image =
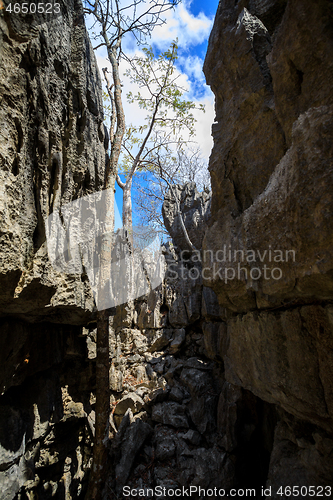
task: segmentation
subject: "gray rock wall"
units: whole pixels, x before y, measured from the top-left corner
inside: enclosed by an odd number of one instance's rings
[[[2,137],[0,147],[0,183],[1,187],[0,206],[1,243],[0,254],[0,315],[15,314],[32,321],[43,315],[61,322],[78,322],[86,320],[88,311],[92,310],[93,302],[86,282],[79,276],[66,276],[54,271],[48,261],[45,237],[45,218],[62,205],[84,195],[101,189],[104,181],[105,153],[104,145],[106,130],[103,123],[103,110],[101,94],[101,83],[93,51],[85,28],[81,2],[72,0],[62,7],[61,14],[35,26],[20,21],[19,16],[0,11],[0,69],[1,75],[0,88]]]
[[[94,402],[91,398],[91,392],[95,386],[94,365],[88,358],[85,338],[80,336],[80,327],[47,323],[29,324],[15,319],[1,320],[1,354],[2,358],[0,374],[1,386],[0,409],[0,474],[1,498],[7,500],[29,498],[49,498],[56,495],[58,499],[79,498],[85,491],[91,457],[92,434],[87,417]]]
[[[19,16],[0,10],[0,116],[1,130],[0,153],[0,462],[0,497],[5,500],[29,498],[79,498],[84,496],[91,459],[92,432],[87,417],[94,403],[92,393],[95,387],[94,364],[88,357],[87,343],[80,326],[90,320],[94,305],[87,279],[81,275],[69,276],[55,271],[48,260],[44,219],[64,204],[103,187],[106,157],[101,84],[94,54],[85,28],[81,1],[61,2],[61,14],[44,22],[26,22]]]
[[[173,196],[176,196],[181,210],[183,221],[190,239],[195,248],[201,249],[202,242],[210,215],[211,199],[211,193],[204,191],[200,193],[197,191],[195,183],[189,182],[183,186],[177,185],[173,187],[173,194],[168,190],[162,208],[162,213],[165,226],[170,235],[180,250],[189,250],[188,244],[181,226],[176,202]]]
[[[254,488],[259,499],[261,487],[272,488],[272,496],[277,497],[279,486],[300,485],[332,486],[332,462],[331,458],[332,442],[330,390],[332,377],[331,369],[332,363],[331,349],[332,335],[331,312],[332,307],[329,303],[300,305],[292,301],[289,307],[248,311],[244,314],[237,314],[231,305],[220,299],[226,284],[220,284],[218,297],[210,287],[204,286],[210,282],[206,279],[209,268],[202,257],[212,249],[205,247],[199,251],[190,251],[185,241],[182,229],[176,222],[176,207],[171,198],[166,198],[163,209],[163,214],[173,239],[174,246],[169,245],[166,257],[169,264],[172,295],[166,288],[166,297],[173,298],[169,302],[168,320],[173,326],[186,327],[186,320],[192,322],[198,336],[203,335],[202,359],[210,358],[213,362],[212,371],[218,402],[212,416],[216,424],[213,434],[217,446],[216,451],[218,457],[224,456],[220,469],[220,487]],[[185,225],[190,235],[200,241],[202,234],[211,232],[210,221],[201,207],[207,195],[198,193],[193,186],[187,185],[177,190]],[[200,405],[200,397],[194,395],[193,406]],[[322,441],[328,444],[327,448],[321,445]],[[206,398],[207,410],[210,402]],[[191,383],[196,384],[194,375]],[[176,262],[172,262],[172,254]]]
[[[113,437],[110,441],[110,463],[107,489],[122,498],[124,485],[136,491],[138,496],[145,490],[158,487],[175,490],[192,487],[229,489],[241,483],[239,479],[245,475],[255,487],[265,482],[274,430],[274,423],[269,428],[263,420],[266,414],[275,422],[275,409],[254,396],[251,392],[237,388],[225,382],[222,358],[216,350],[212,353],[211,344],[207,339],[225,326],[221,319],[217,297],[211,289],[203,287],[201,279],[182,278],[182,269],[195,269],[182,260],[172,246],[164,251],[169,269],[163,284],[145,297],[117,309],[110,328],[110,345],[111,365],[110,376],[111,400],[111,425]],[[86,332],[90,347],[89,356],[94,360],[96,331],[92,328]],[[161,498],[157,491],[149,494],[151,498]],[[93,409],[88,418],[94,422]],[[195,499],[200,495],[192,493]]]
[[[216,122],[213,126],[214,146],[210,161],[212,181],[212,213],[203,243],[203,266],[206,270],[203,284],[213,289],[226,313],[225,325],[215,330],[207,329],[205,339],[210,355],[218,353],[224,362],[226,380],[230,387],[245,389],[275,407],[277,420],[267,483],[273,487],[272,497],[276,498],[277,486],[321,484],[333,485],[331,457],[333,424],[332,415],[332,298],[333,245],[332,232],[333,215],[332,115],[332,22],[331,3],[293,0],[262,2],[258,0],[238,2],[223,0],[219,4],[203,70],[216,98]],[[235,403],[235,393],[229,391],[222,401],[230,418],[225,420],[225,428],[234,428],[232,412],[228,405]],[[322,438],[330,445],[326,450],[321,446]]]

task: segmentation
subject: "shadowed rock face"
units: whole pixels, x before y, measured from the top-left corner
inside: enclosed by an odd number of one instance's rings
[[[211,227],[206,234],[203,247],[217,252],[225,246],[232,255],[219,265],[223,277],[227,267],[236,271],[235,278],[223,283],[223,279],[213,274],[209,284],[219,293],[220,301],[235,311],[244,312],[250,309],[277,306],[287,300],[298,298],[329,300],[333,298],[332,224],[333,220],[332,163],[332,39],[330,2],[306,2],[288,1],[282,14],[282,2],[240,2],[235,7],[234,2],[225,1],[220,3],[210,41],[204,68],[207,79],[216,96],[216,122],[213,126],[214,145],[210,165],[213,183]],[[281,279],[257,279],[258,273],[249,274],[252,268],[258,268],[258,250],[262,257],[261,268],[265,264],[282,268]],[[267,12],[281,16],[279,22],[273,31],[263,25]],[[256,251],[256,259],[242,262],[247,271],[237,272],[242,252]],[[294,251],[287,262],[286,251]],[[207,258],[206,265],[214,267]]]
[[[90,398],[95,382],[93,362],[88,359],[85,339],[79,336],[82,330],[77,324],[85,324],[91,316],[93,301],[88,284],[81,276],[65,276],[52,269],[47,254],[44,220],[47,216],[72,200],[103,188],[106,154],[100,79],[93,51],[84,25],[81,1],[70,0],[61,3],[61,14],[45,23],[32,25],[19,17],[0,11],[0,117],[1,130],[0,151],[0,416],[0,495],[2,499],[26,498],[36,495],[40,498],[77,498],[84,493],[89,465],[92,436],[86,417],[90,410]]]
[[[45,305],[52,305],[47,311],[47,317],[60,322],[82,322],[94,306],[87,284],[78,276],[65,276],[52,270],[47,256],[44,219],[62,205],[84,195],[101,189],[104,181],[106,132],[103,123],[103,110],[101,94],[101,84],[95,59],[84,24],[81,1],[71,0],[62,7],[61,14],[40,25],[33,27],[17,17],[1,11],[0,22],[0,70],[1,74],[0,89],[1,108],[0,113],[1,133],[0,156],[0,225],[1,229],[0,270],[0,314],[19,314],[31,320],[45,314]]]
[[[237,2],[222,0],[219,5],[203,70],[216,98],[216,122],[213,126],[214,146],[210,161],[212,180],[212,215],[203,242],[203,265],[212,273],[202,282],[216,291],[221,309],[226,307],[227,319],[224,328],[205,328],[205,344],[211,357],[218,352],[224,361],[226,382],[250,391],[261,399],[276,406],[280,421],[276,428],[267,484],[274,486],[292,484],[318,484],[321,476],[324,484],[332,484],[333,478],[325,465],[331,452],[333,424],[332,351],[333,328],[332,319],[333,281],[333,166],[332,162],[333,110],[333,39],[331,2],[255,0]],[[228,403],[224,408],[230,417],[226,424],[232,427],[232,413]],[[234,394],[230,392],[223,401],[233,402]],[[322,439],[326,440],[327,450],[322,447]],[[269,273],[275,268],[275,278]]]
[[[76,499],[86,484],[92,437],[86,417],[90,407],[90,394],[95,382],[93,363],[87,358],[85,338],[80,337],[80,327],[46,323],[30,324],[14,319],[1,321],[1,358],[0,381],[1,386],[0,409],[0,474],[1,496],[5,500],[36,495],[40,498],[49,498],[50,492],[57,494],[59,498],[66,498],[69,494]]]

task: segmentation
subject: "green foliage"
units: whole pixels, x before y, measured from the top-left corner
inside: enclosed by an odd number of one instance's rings
[[[155,118],[155,122],[161,127],[170,127],[170,121],[175,131],[186,127],[193,135],[195,120],[191,112],[195,107],[195,104],[191,101],[181,98],[186,90],[177,83],[179,75],[175,75],[176,69],[174,64],[177,59],[177,52],[178,48],[176,40],[167,51],[160,54],[156,57],[151,47],[146,47],[143,49],[144,57],[136,57],[131,62],[131,68],[125,73],[131,82],[145,89],[144,94],[140,91],[134,96],[130,91],[127,95],[127,98],[130,103],[136,102],[140,108],[147,111],[146,122],[151,123],[154,111],[158,106],[158,113]]]
[[[120,167],[120,172],[126,175],[133,171],[133,162],[136,163],[134,171],[148,170],[153,171],[156,157],[166,153],[170,158],[177,148],[181,148],[184,143],[182,132],[186,130],[190,137],[194,135],[194,126],[196,121],[192,113],[196,107],[194,102],[183,98],[186,91],[178,82],[180,75],[177,71],[175,65],[178,50],[177,41],[174,41],[168,50],[156,56],[153,51],[152,47],[143,47],[143,56],[130,59],[130,68],[124,73],[130,82],[140,89],[136,93],[128,92],[127,99],[130,104],[137,104],[145,115],[144,124],[139,126],[129,125],[124,136]],[[111,109],[106,91],[102,96],[108,104],[104,107],[107,114],[111,114]],[[199,109],[204,111],[204,106],[200,104]]]

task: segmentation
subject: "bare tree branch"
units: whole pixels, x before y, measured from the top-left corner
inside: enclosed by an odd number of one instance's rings
[[[119,174],[117,174],[116,179],[118,186],[122,189],[124,189],[126,184],[125,183],[121,181]]]

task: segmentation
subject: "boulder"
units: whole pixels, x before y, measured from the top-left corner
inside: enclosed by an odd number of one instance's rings
[[[185,414],[185,407],[175,402],[165,402],[163,403],[159,403],[153,406],[152,415],[152,420],[161,423],[165,425],[169,425],[176,428],[189,428],[188,420]]]

